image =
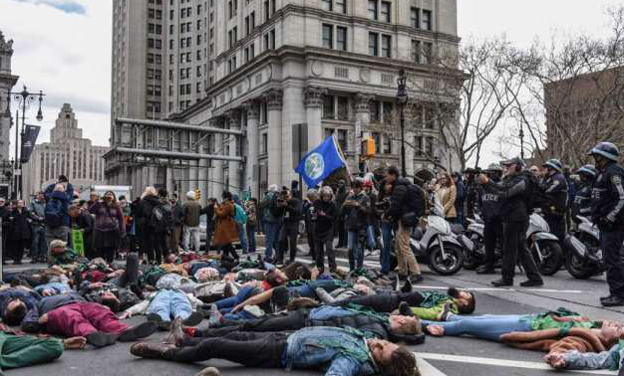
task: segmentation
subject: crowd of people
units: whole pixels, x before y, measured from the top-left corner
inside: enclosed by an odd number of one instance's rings
[[[227,191],[203,208],[192,191],[184,198],[147,186],[140,198],[130,201],[111,192],[81,202],[64,175],[34,198],[27,209],[22,201],[0,204],[3,248],[16,265],[21,263],[27,248],[34,263],[47,262],[47,267],[4,273],[0,293],[1,335],[0,366],[3,370],[48,362],[60,357],[64,350],[111,346],[117,342],[134,342],[129,352],[136,357],[182,362],[224,359],[253,368],[318,369],[329,375],[419,375],[416,356],[404,346],[424,344],[425,336],[471,336],[519,348],[546,352],[544,360],[555,368],[578,369],[619,368],[624,355],[622,325],[615,321],[590,319],[565,309],[516,315],[476,315],[476,294],[451,287],[445,293],[413,289],[424,278],[408,240],[434,205],[440,206],[447,221],[460,224],[479,213],[485,221],[485,241],[489,259],[477,272],[494,273],[494,243],[502,243],[502,278],[492,282],[496,286],[512,286],[519,260],[528,279],[521,286],[540,286],[544,283],[523,239],[531,211],[540,209],[557,237],[565,236],[567,222],[577,215],[590,216],[601,230],[610,294],[601,301],[605,307],[624,304],[624,286],[620,253],[624,232],[624,171],[617,165],[618,149],[610,143],[600,143],[591,152],[597,164],[578,169],[579,183],[572,183],[558,160],[549,160],[540,168],[527,169],[519,157],[464,174],[441,174],[432,182],[404,178],[393,165],[381,176],[369,175],[307,191],[304,199],[297,187],[270,186],[264,198],[243,200]],[[380,269],[367,267],[364,262],[366,250],[380,249]],[[337,265],[336,248],[348,248],[348,269]],[[298,255],[299,236],[307,239],[309,255]],[[257,252],[256,232],[264,232],[264,253]],[[168,334],[159,341],[142,341],[160,330]],[[130,326],[123,320],[144,314],[140,324]],[[200,376],[219,376],[219,370],[209,366]]]

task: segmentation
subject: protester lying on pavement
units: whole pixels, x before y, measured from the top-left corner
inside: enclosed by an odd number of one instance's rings
[[[378,313],[366,308],[353,305],[346,308],[326,306],[313,309],[301,309],[281,314],[277,314],[254,320],[244,320],[236,321],[222,320],[220,325],[216,325],[204,330],[199,330],[195,328],[187,328],[183,331],[193,337],[220,337],[232,332],[269,332],[292,331],[308,327],[324,326],[329,327],[350,327],[371,335],[376,338],[388,340],[392,342],[405,342],[411,344],[420,344],[424,342],[424,335],[422,334],[420,320],[415,317]],[[176,327],[176,321],[172,326],[172,335],[177,334],[179,340],[182,327]]]
[[[498,341],[503,334],[514,332],[527,332],[546,329],[569,328],[575,327],[599,329],[605,325],[611,325],[610,322],[594,321],[560,307],[557,311],[520,315],[498,315],[464,316],[449,314],[445,322],[423,321],[427,333],[436,336],[451,335],[449,336],[470,335],[483,339]]]
[[[254,368],[270,368],[301,369],[305,370],[316,369],[326,371],[325,376],[364,376],[380,374],[399,376],[419,375],[414,355],[404,347],[380,339],[368,339],[365,334],[357,330],[348,328],[310,327],[299,330],[291,334],[285,333],[265,333],[241,332],[231,333],[221,338],[189,338],[179,347],[174,344],[165,344],[141,342],[132,346],[130,351],[133,355],[144,358],[160,359],[181,362],[198,362],[214,359],[223,359]]]
[[[179,317],[189,326],[196,325],[202,321],[204,314],[196,310],[204,304],[191,294],[187,294],[178,290],[165,289],[151,294],[143,301],[127,309],[120,317],[127,318],[133,315],[142,314],[147,314],[148,321],[156,323],[162,330],[168,330],[170,326],[171,321]]]

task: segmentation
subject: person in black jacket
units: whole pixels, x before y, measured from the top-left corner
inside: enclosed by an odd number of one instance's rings
[[[585,165],[576,171],[580,178],[580,182],[578,183],[571,210],[572,220],[578,224],[580,221],[577,216],[590,217],[591,215],[591,195],[593,182],[598,174],[598,172],[593,165]]]
[[[495,193],[486,192],[481,186],[478,190],[478,201],[484,222],[484,243],[486,258],[484,265],[481,265],[476,271],[477,274],[496,274],[494,265],[495,261],[495,251],[498,240],[502,237],[502,220],[500,208],[501,202],[499,195]],[[485,172],[495,183],[500,183],[502,172],[500,165],[496,164],[491,164]]]
[[[592,193],[592,208],[591,213],[593,222],[598,225],[600,232],[601,248],[604,254],[610,296],[600,298],[602,305],[607,307],[624,305],[624,267],[622,259],[622,244],[624,240],[624,171],[618,164],[619,149],[613,143],[603,142],[595,146],[590,152],[599,171],[598,175],[593,184]]]
[[[501,163],[504,168],[504,177],[501,183],[496,183],[483,173],[477,177],[485,192],[498,194],[501,200],[501,209],[503,224],[503,255],[502,278],[491,283],[497,287],[512,286],[518,257],[529,280],[519,284],[524,287],[543,286],[543,281],[538,271],[534,260],[526,246],[525,239],[525,234],[529,224],[529,212],[533,185],[529,179],[528,173],[524,172],[524,161],[518,157]]]
[[[153,209],[161,204],[160,200],[157,196],[157,192],[155,188],[150,186],[146,188],[137,207],[137,212],[135,217],[141,238],[141,247],[146,254],[150,263],[160,264],[162,261],[162,254],[155,255],[155,246],[154,227],[152,223],[152,215]]]
[[[555,159],[551,159],[542,165],[545,171],[544,179],[539,187],[539,194],[534,206],[541,208],[544,214],[544,218],[548,224],[551,232],[558,238],[563,249],[565,249],[563,244],[566,234],[566,214],[568,210],[568,195],[569,189],[567,180],[563,172],[562,166],[559,160]]]
[[[323,186],[320,191],[320,198],[313,203],[313,212],[311,220],[314,224],[314,231],[313,235],[314,239],[316,254],[316,260],[317,266],[321,274],[324,272],[324,265],[325,252],[327,255],[330,272],[334,273],[337,268],[335,256],[335,251],[333,248],[334,228],[334,224],[338,214],[338,209],[333,199],[333,192],[332,188],[328,186]]]
[[[338,237],[338,241],[337,248],[344,248],[347,244],[345,224],[344,217],[340,215],[336,222],[336,230]],[[342,208],[343,205],[347,197],[348,193],[345,180],[341,179],[338,184],[335,197],[336,204],[338,208]]]
[[[96,251],[92,240],[94,228],[94,218],[87,210],[83,210],[79,205],[70,205],[68,212],[70,219],[70,229],[78,229],[83,231],[84,250],[84,254],[89,260],[97,257]]]
[[[276,264],[283,264],[285,250],[290,247],[289,259],[289,263],[294,262],[297,252],[297,240],[299,228],[299,221],[301,217],[301,203],[297,198],[293,197],[290,191],[286,187],[282,191],[281,195],[277,200],[277,206],[282,209],[283,215],[283,220],[279,238],[278,254]]]
[[[396,245],[396,252],[399,270],[399,280],[405,280],[409,279],[410,283],[417,283],[423,280],[419,266],[411,249],[409,243],[410,237],[413,227],[417,225],[420,218],[425,213],[425,203],[424,194],[421,188],[413,184],[408,180],[404,178],[399,178],[399,172],[397,166],[390,166],[385,181],[392,184],[392,193],[390,201],[390,208],[388,213],[393,222],[398,223],[398,227],[395,233]]]
[[[364,255],[363,247],[365,242],[368,223],[368,214],[371,210],[370,199],[364,190],[365,181],[361,178],[356,178],[353,184],[351,193],[344,202],[342,209],[345,219],[345,227],[347,231],[349,264],[351,272],[352,271],[363,267]]]
[[[422,334],[420,320],[413,316],[391,315],[365,310],[359,310],[353,307],[339,307],[326,306],[310,310],[306,309],[301,309],[283,314],[278,314],[252,320],[223,321],[220,327],[212,327],[208,329],[189,331],[194,333],[194,337],[201,337],[205,338],[225,336],[234,332],[278,332],[298,330],[307,327],[323,326],[328,327],[348,327],[372,334],[376,338],[388,340],[392,342],[404,341],[410,344],[420,344],[424,342],[424,338]],[[174,338],[178,341],[183,341],[185,337],[182,330],[181,321],[177,320],[172,326],[170,338]]]
[[[15,264],[22,264],[22,260],[25,248],[30,248],[31,240],[31,225],[32,219],[29,211],[25,207],[23,200],[17,200],[15,204],[15,209],[11,212],[7,214],[6,219],[9,223],[8,228],[8,245],[9,253]]]
[[[306,198],[303,202],[302,207],[302,211],[305,224],[306,238],[308,244],[309,250],[309,256],[315,261],[317,260],[317,256],[314,232],[316,213],[314,206],[315,203],[318,199],[318,191],[315,189],[309,189],[306,194]]]

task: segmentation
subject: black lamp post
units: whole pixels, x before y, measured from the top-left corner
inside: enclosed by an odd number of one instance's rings
[[[397,80],[398,85],[397,100],[399,108],[400,116],[401,143],[401,162],[402,176],[405,177],[407,176],[406,167],[405,136],[404,124],[405,122],[404,110],[409,98],[407,93],[406,84],[407,78],[404,70],[402,68],[399,73],[399,77]]]
[[[9,92],[9,101],[11,96],[18,102],[18,110],[16,111],[15,146],[15,162],[14,187],[12,197],[16,199],[21,197],[23,180],[22,177],[22,160],[19,155],[20,139],[17,138],[21,135],[21,142],[24,143],[25,131],[25,111],[29,108],[33,101],[38,100],[38,110],[36,118],[40,123],[43,119],[42,106],[43,97],[46,95],[41,91],[37,94],[31,93],[27,90],[26,85],[21,92]],[[19,127],[19,111],[21,109],[22,113],[21,132],[18,133]],[[20,177],[16,176],[18,171]],[[10,114],[10,111],[7,106],[7,110]]]

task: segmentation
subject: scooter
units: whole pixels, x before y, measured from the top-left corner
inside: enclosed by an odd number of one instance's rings
[[[452,275],[458,272],[463,265],[465,256],[462,245],[457,239],[457,235],[453,233],[451,226],[443,217],[444,209],[437,199],[431,210],[430,214],[424,221],[426,225],[424,232],[419,228],[414,231],[410,238],[410,246],[416,258],[419,262],[428,264],[430,268],[440,275]]]
[[[465,232],[458,237],[458,241],[461,243],[465,253],[465,257],[463,267],[468,270],[474,270],[485,262],[484,231],[484,223],[477,213],[474,218],[467,218],[468,225]]]
[[[596,226],[586,217],[576,216],[581,221],[578,225],[577,230],[573,233],[568,234],[564,242],[567,251],[566,268],[573,277],[579,279],[587,279],[593,276],[603,273],[606,269],[603,257],[603,253],[600,247],[600,233]]]
[[[542,275],[550,276],[555,274],[560,269],[564,262],[564,256],[558,239],[555,235],[551,233],[548,224],[542,216],[536,212],[531,214],[529,226],[526,233],[527,240],[527,244]]]

